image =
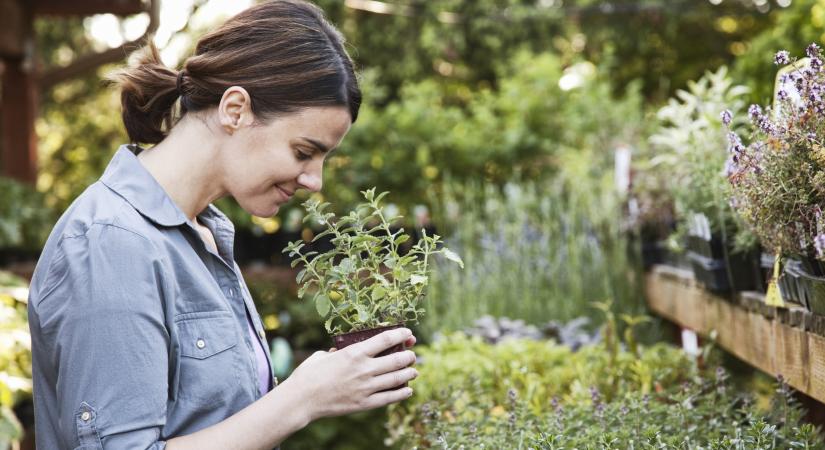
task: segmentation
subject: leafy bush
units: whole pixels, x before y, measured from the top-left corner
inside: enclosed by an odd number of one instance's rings
[[[406,436],[405,448],[419,449],[430,448],[449,449],[494,448],[618,450],[633,449],[731,449],[823,449],[825,445],[816,427],[801,422],[803,414],[786,387],[781,384],[772,409],[767,413],[756,410],[748,396],[736,392],[727,386],[722,376],[707,378],[694,378],[667,393],[644,394],[633,392],[615,401],[605,401],[597,389],[591,389],[589,403],[566,405],[557,399],[547,411],[534,413],[514,389],[510,391],[508,400],[494,406],[476,401],[476,395],[483,392],[477,384],[447,393],[422,406],[416,417],[420,420],[420,432]]]
[[[752,449],[825,448],[814,426],[801,424],[802,414],[783,383],[770,413],[759,412],[750,397],[731,388],[724,369],[702,370],[679,349],[663,344],[633,351],[611,349],[610,345],[587,346],[576,352],[548,341],[508,340],[494,346],[460,334],[454,334],[428,348],[416,349],[422,360],[419,369],[421,375],[412,385],[417,394],[409,400],[391,407],[389,426],[392,440],[407,448],[469,449],[473,448],[594,449]]]
[[[601,169],[612,168],[612,148],[618,144],[636,141],[644,126],[642,100],[637,84],[630,84],[618,99],[612,94],[607,75],[586,61],[566,67],[554,54],[520,52],[496,65],[500,79],[495,87],[484,84],[470,86],[431,79],[404,84],[399,99],[386,103],[380,91],[376,92],[371,71],[365,71],[364,82],[365,100],[358,120],[325,170],[325,198],[339,208],[349,208],[358,201],[358,192],[373,186],[390,191],[404,215],[416,204],[428,201],[433,194],[438,194],[445,182],[462,182],[482,179],[500,186],[516,176],[532,180],[556,172],[564,161],[560,151],[592,152],[588,163]],[[562,77],[576,84],[560,88]]]
[[[26,300],[28,295],[27,285],[23,280],[6,272],[0,271],[0,448],[6,448],[11,442],[22,438],[22,428],[11,408],[30,397],[32,392],[31,357],[31,344],[27,320]]]
[[[657,114],[659,127],[650,139],[653,150],[653,156],[647,169],[661,174],[664,185],[668,187],[674,200],[681,234],[689,233],[688,226],[693,215],[702,214],[709,222],[711,231],[725,237],[733,244],[735,235],[743,246],[754,246],[755,240],[745,227],[740,227],[737,218],[729,203],[731,189],[724,173],[725,162],[727,158],[727,138],[720,114],[727,108],[727,115],[737,119],[729,126],[739,128],[744,121],[740,114],[744,111],[747,88],[733,84],[726,68],[722,67],[715,72],[708,72],[696,82],[689,82],[687,90],[680,90]]]
[[[44,243],[50,231],[55,219],[53,211],[45,205],[44,196],[33,188],[8,178],[0,177],[0,196],[3,200],[0,204],[0,248],[14,248],[30,250],[38,250]]]

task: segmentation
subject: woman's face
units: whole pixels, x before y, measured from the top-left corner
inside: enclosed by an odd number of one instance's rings
[[[240,125],[229,132],[224,144],[220,164],[223,169],[224,186],[227,193],[235,198],[244,210],[258,217],[268,217],[276,214],[281,204],[287,203],[297,189],[306,189],[314,192],[321,190],[323,164],[330,151],[337,147],[350,128],[351,120],[347,107],[308,107],[297,112],[277,117],[266,123],[253,124],[250,119],[245,125],[243,115],[239,116]]]

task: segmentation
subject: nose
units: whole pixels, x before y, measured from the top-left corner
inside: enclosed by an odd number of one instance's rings
[[[297,181],[300,187],[308,190],[312,192],[317,192],[321,190],[322,186],[322,171],[319,167],[319,169],[314,171],[308,172],[303,172],[298,176]]]

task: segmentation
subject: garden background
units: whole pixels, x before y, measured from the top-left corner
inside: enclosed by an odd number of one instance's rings
[[[758,439],[771,435],[776,449],[797,441],[823,445],[793,407],[797,398],[779,383],[781,408],[770,407],[774,374],[761,374],[723,352],[706,348],[698,358],[674,348],[678,329],[648,313],[644,299],[645,239],[652,234],[674,248],[682,234],[679,206],[715,187],[727,156],[727,140],[718,115],[726,108],[743,115],[747,103],[771,104],[777,70],[772,55],[782,48],[800,53],[811,42],[825,43],[825,0],[459,0],[415,1],[317,0],[318,4],[342,31],[360,71],[364,102],[358,121],[326,166],[322,199],[341,213],[354,206],[367,187],[389,192],[387,208],[405,217],[399,227],[437,232],[465,261],[465,269],[437,264],[425,303],[427,315],[415,326],[423,361],[414,399],[402,406],[316,423],[285,442],[283,449],[430,448],[510,448],[516,435],[541,448],[623,448],[621,432],[662,423],[654,437],[678,449],[689,437],[684,430],[713,439]],[[41,247],[57,217],[101,173],[119,145],[127,140],[120,118],[118,94],[101,83],[106,73],[126,62],[123,58],[38,89],[36,125],[38,168],[36,183],[20,182],[9,168],[0,167],[0,355],[0,447],[31,445],[30,364],[25,313],[26,285]],[[310,353],[331,345],[313,304],[296,298],[295,272],[281,251],[289,240],[311,239],[316,231],[304,224],[300,202],[310,196],[302,192],[274,218],[250,217],[228,198],[217,204],[236,224],[236,254],[265,323],[280,378]],[[35,15],[30,70],[39,75],[140,36],[150,19],[146,13],[129,16]],[[168,66],[175,67],[188,55],[198,36],[249,3],[218,0],[161,1],[156,41]],[[712,182],[684,176],[684,167],[700,165]],[[601,442],[605,426],[618,431],[613,443]],[[686,398],[695,399],[694,407],[674,411]]]

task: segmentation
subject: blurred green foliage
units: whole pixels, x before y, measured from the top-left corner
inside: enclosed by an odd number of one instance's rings
[[[592,315],[591,302],[614,299],[614,309],[628,313],[640,313],[644,307],[640,299],[641,271],[633,262],[622,224],[621,198],[614,189],[612,176],[588,174],[589,167],[582,167],[569,179],[558,178],[553,182],[508,183],[502,190],[491,184],[470,183],[454,185],[440,201],[436,216],[439,223],[450,223],[449,229],[445,231],[447,245],[462,255],[466,266],[462,271],[437,262],[427,299],[422,327],[429,333],[446,330],[461,330],[483,315],[504,316],[536,324]],[[575,172],[570,163],[564,171]]]
[[[28,250],[39,250],[43,244],[56,219],[52,210],[44,205],[44,195],[37,191],[32,187],[8,178],[0,177],[0,198],[4,199],[0,205],[0,249],[9,248]]]
[[[523,50],[557,53],[565,66],[583,58],[608,68],[617,91],[633,80],[641,79],[645,96],[652,100],[663,100],[689,80],[697,78],[706,70],[729,62],[746,48],[746,42],[772,24],[775,18],[767,12],[780,10],[773,3],[749,0],[732,0],[714,3],[694,0],[621,0],[606,2],[599,0],[490,0],[385,1],[396,14],[376,14],[347,7],[339,0],[318,0],[333,22],[340,25],[353,47],[355,59],[363,67],[380,68],[379,84],[387,87],[389,101],[403,96],[401,92],[406,82],[432,78],[449,83],[497,86],[500,73],[496,68],[509,55]]]
[[[32,391],[31,372],[31,345],[27,320],[26,302],[28,294],[27,284],[24,280],[7,272],[0,271],[0,448],[7,448],[13,442],[22,438],[23,429],[11,408],[31,398]]]
[[[822,45],[825,41],[825,0],[794,0],[789,7],[772,13],[772,25],[761,33],[752,37],[744,54],[737,58],[732,67],[732,77],[738,83],[745,83],[751,90],[750,103],[767,104],[772,102],[775,79],[778,68],[773,62],[773,55],[780,50],[788,50],[794,55],[814,42]]]
[[[361,69],[366,100],[361,119],[344,142],[341,154],[328,163],[325,191],[337,207],[346,208],[366,185],[391,190],[406,214],[406,206],[425,201],[445,176],[501,182],[516,173],[534,177],[553,170],[553,156],[558,147],[593,145],[582,140],[617,136],[625,128],[602,125],[628,115],[639,116],[642,100],[662,98],[711,66],[730,61],[746,39],[769,26],[781,13],[762,14],[751,0],[728,1],[716,6],[708,2],[651,0],[615,2],[608,7],[593,0],[566,2],[543,0],[461,0],[394,2],[398,14],[377,14],[352,8],[336,0],[318,0],[333,22],[340,26]],[[38,189],[46,194],[48,205],[61,212],[84,188],[98,177],[118,145],[125,141],[116,93],[101,86],[101,76],[113,67],[102,67],[95,73],[73,79],[42,93],[41,116],[37,124],[42,168]],[[78,18],[39,17],[36,22],[38,56],[44,66],[60,66],[95,48]],[[594,61],[599,82],[594,89],[560,90],[557,80],[573,67],[587,70],[586,60]],[[229,199],[218,203],[241,228],[258,227]],[[632,96],[637,111],[613,107],[614,101]]]

